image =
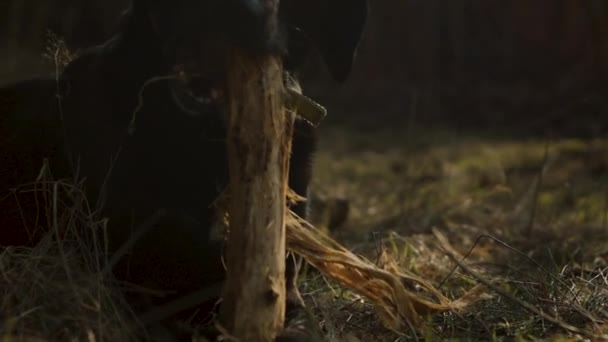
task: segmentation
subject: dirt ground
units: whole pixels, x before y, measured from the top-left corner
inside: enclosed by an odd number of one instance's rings
[[[557,341],[608,340],[608,138],[548,139],[493,134],[491,130],[467,132],[446,127],[414,127],[397,122],[375,126],[336,123],[330,119],[322,124],[319,150],[315,161],[311,221],[357,254],[374,262],[387,255],[401,268],[428,281],[450,299],[455,299],[483,281],[489,284],[485,298],[462,310],[445,311],[426,316],[422,330],[399,332],[388,330],[369,301],[308,267],[301,277],[301,289],[310,314],[318,323],[319,340],[355,342],[423,340],[478,341],[542,340]],[[94,222],[86,211],[87,203],[73,194],[75,210],[67,210],[57,222],[75,227],[85,225],[89,230],[71,229],[61,243],[56,243],[52,234],[34,249],[6,249],[0,256],[0,287],[4,322],[0,327],[0,336],[10,341],[40,341],[74,336],[74,340],[133,340],[138,326],[104,267],[108,260],[99,259],[104,241],[96,241],[93,232],[103,227],[104,222]],[[439,244],[436,232],[444,234],[455,251],[452,259]],[[425,297],[423,290],[413,285],[409,290]]]
[[[313,220],[354,251],[374,261],[387,249],[402,267],[429,280],[446,295],[455,297],[478,282],[478,277],[493,281],[502,292],[488,291],[493,296],[460,312],[448,312],[429,317],[425,335],[416,337],[427,340],[576,340],[592,336],[592,340],[608,339],[608,205],[608,142],[607,138],[571,139],[523,138],[519,135],[496,134],[489,130],[474,132],[452,130],[448,127],[413,127],[397,122],[373,129],[329,122],[322,127],[321,143],[315,166],[314,191],[321,198],[316,205]],[[324,335],[337,341],[403,341],[415,338],[413,334],[401,335],[385,329],[374,315],[372,305],[313,272],[304,281],[304,293],[310,309],[317,317]],[[432,229],[446,233],[452,246],[462,255],[467,254],[462,263],[469,266],[475,274],[468,273],[457,266],[439,247]],[[330,217],[344,216],[344,203],[348,203],[348,218],[337,226]],[[547,313],[561,322],[563,326],[549,322],[537,312]],[[582,331],[563,329],[570,325]],[[339,199],[341,206],[332,206]]]

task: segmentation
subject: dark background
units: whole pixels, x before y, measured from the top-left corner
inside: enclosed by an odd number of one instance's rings
[[[312,58],[302,77],[306,92],[330,109],[329,122],[358,124],[371,129],[375,126],[401,122],[449,126],[454,129],[484,129],[488,127],[520,133],[595,136],[606,133],[608,119],[605,113],[605,81],[608,64],[608,4],[603,0],[570,1],[564,0],[371,0],[369,21],[350,80],[342,85],[333,83],[317,58]],[[64,38],[70,49],[75,50],[101,42],[110,37],[117,24],[121,12],[127,5],[127,0],[3,0],[0,5],[0,85],[54,70],[50,62],[42,57],[47,43],[47,29]]]

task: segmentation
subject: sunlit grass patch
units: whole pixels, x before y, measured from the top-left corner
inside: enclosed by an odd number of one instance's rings
[[[372,260],[380,246],[387,247],[399,260],[400,265],[437,285],[441,283],[455,265],[438,247],[430,229],[436,228],[447,234],[451,244],[463,255],[474,246],[462,263],[474,265],[478,276],[490,279],[502,279],[500,286],[505,294],[479,303],[465,313],[446,313],[432,318],[435,325],[431,340],[500,340],[513,338],[526,340],[561,336],[575,340],[584,336],[572,331],[564,335],[564,329],[508,298],[518,299],[575,327],[605,337],[608,309],[604,304],[608,292],[608,139],[541,139],[501,138],[479,135],[451,135],[445,131],[429,130],[408,139],[389,134],[376,134],[371,138],[345,127],[329,127],[322,138],[323,143],[315,167],[315,189],[328,197],[335,196],[348,199],[351,211],[345,225],[332,233]],[[442,285],[441,289],[456,296],[462,293],[462,284],[478,282],[475,277],[457,269]],[[359,327],[344,325],[344,335],[364,333]],[[489,235],[504,241],[505,245],[484,236]]]

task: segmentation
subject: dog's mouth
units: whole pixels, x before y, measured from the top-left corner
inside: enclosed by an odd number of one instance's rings
[[[225,102],[224,80],[223,73],[216,71],[203,70],[194,63],[184,63],[176,65],[173,69],[174,76],[171,82],[171,89],[175,102],[186,112],[193,115],[199,115],[211,108],[218,108],[223,106]]]

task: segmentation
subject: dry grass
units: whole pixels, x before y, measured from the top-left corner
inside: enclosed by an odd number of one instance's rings
[[[79,187],[64,181],[52,181],[49,177],[45,166],[37,183],[22,191],[38,191],[51,199],[49,222],[52,229],[34,248],[5,248],[0,255],[0,313],[2,320],[0,327],[0,337],[7,341],[33,340],[60,341],[126,341],[135,339],[135,322],[115,282],[104,270],[107,263],[105,248],[106,243],[102,238],[106,221],[96,221]]]
[[[384,151],[380,140],[357,141],[360,136],[348,131],[339,131],[340,142],[334,142],[330,125],[318,158],[315,187],[330,195],[347,197],[353,213],[342,229],[331,233],[349,247],[342,248],[325,235],[304,230],[307,239],[320,240],[299,250],[312,262],[343,284],[309,268],[302,278],[302,291],[310,312],[319,324],[319,332],[329,341],[468,340],[499,340],[522,339],[557,340],[608,339],[608,240],[606,188],[608,143],[604,140],[585,142],[572,140],[552,142],[546,154],[545,141],[501,141],[459,138],[457,143],[441,144],[442,138],[433,136],[434,143],[411,149],[387,138]],[[77,186],[43,179],[44,190],[53,198],[52,232],[34,249],[6,249],[0,257],[3,326],[0,335],[10,340],[97,340],[120,341],[138,339],[142,331],[126,305],[116,282],[103,271],[108,262],[99,232],[104,230],[104,222],[96,220]],[[478,284],[485,284],[485,294],[457,308],[458,298],[466,300]],[[334,247],[325,254],[319,244]],[[335,271],[335,266],[350,268],[348,272]],[[343,143],[347,135],[355,149]]]
[[[291,217],[288,221],[287,244],[289,249],[302,256],[318,270],[337,282],[340,286],[345,287],[364,297],[373,304],[377,315],[386,327],[398,334],[410,331],[415,334],[423,327],[423,317],[439,312],[450,311],[460,311],[477,301],[487,298],[484,294],[483,287],[475,287],[456,300],[450,300],[432,285],[423,279],[410,272],[399,267],[387,253],[383,253],[377,265],[364,258],[357,256],[341,245],[292,212]],[[407,290],[405,286],[419,289],[418,293]],[[434,301],[426,298],[434,296]]]
[[[420,276],[451,298],[458,298],[475,284],[486,284],[494,298],[478,302],[464,311],[450,311],[428,317],[428,325],[421,338],[432,340],[450,340],[559,339],[576,340],[580,338],[607,339],[608,257],[608,140],[554,140],[547,145],[546,141],[529,139],[499,139],[489,136],[450,133],[439,129],[424,129],[425,135],[412,135],[407,140],[400,136],[401,127],[373,133],[326,125],[322,148],[317,160],[315,189],[326,197],[349,198],[351,215],[343,227],[331,233],[346,243],[350,250],[379,262],[388,251],[401,268]],[[312,311],[323,324],[323,332],[336,341],[407,340],[415,336],[396,334],[378,324],[367,301],[312,272],[305,283],[305,297]],[[416,293],[424,293],[419,286]]]

